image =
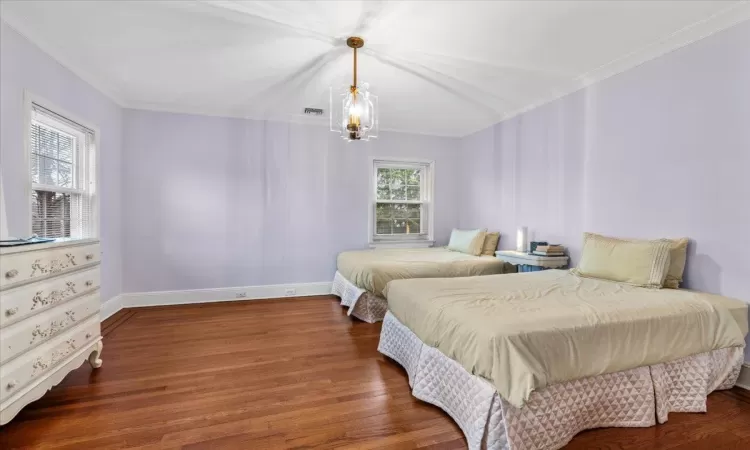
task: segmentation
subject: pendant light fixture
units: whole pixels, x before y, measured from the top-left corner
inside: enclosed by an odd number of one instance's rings
[[[349,141],[367,140],[377,137],[378,128],[377,107],[377,97],[369,92],[369,85],[365,83],[358,84],[357,71],[357,49],[364,47],[364,40],[359,37],[349,37],[346,42],[348,47],[353,48],[353,81],[351,85],[343,88],[341,93],[334,95],[333,88],[330,89],[330,130],[341,134],[343,139]]]

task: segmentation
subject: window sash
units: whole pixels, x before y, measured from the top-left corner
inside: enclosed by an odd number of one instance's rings
[[[377,204],[386,202],[377,201],[373,206],[374,226],[373,236],[377,238],[400,239],[424,239],[428,233],[426,229],[426,215],[427,205],[422,203],[417,203],[421,205],[419,218],[407,217],[400,218],[391,216],[387,217],[379,217],[377,214]],[[406,221],[419,219],[420,229],[418,233],[378,233],[378,220],[402,220]],[[414,203],[404,203],[402,204],[416,204]],[[389,204],[393,204],[395,202],[388,202]]]
[[[431,224],[430,213],[432,193],[428,190],[431,186],[431,163],[423,163],[373,160],[373,165],[371,193],[371,212],[372,216],[371,223],[372,230],[370,238],[372,242],[391,241],[424,241],[429,239],[431,231],[429,228]],[[420,200],[408,200],[378,199],[378,175],[379,169],[393,169],[420,170]],[[378,219],[377,204],[393,204],[420,205],[420,233],[412,233],[384,234],[378,233]]]

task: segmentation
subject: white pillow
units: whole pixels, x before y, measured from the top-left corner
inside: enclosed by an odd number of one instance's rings
[[[448,250],[456,251],[476,256],[479,256],[481,253],[486,233],[486,229],[465,230],[453,229],[450,238],[448,246]]]

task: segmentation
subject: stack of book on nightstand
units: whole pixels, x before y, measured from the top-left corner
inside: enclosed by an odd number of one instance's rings
[[[540,245],[542,246],[537,246],[533,252],[534,255],[543,256],[565,256],[565,248],[560,245]]]

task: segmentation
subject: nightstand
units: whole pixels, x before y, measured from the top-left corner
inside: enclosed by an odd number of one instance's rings
[[[515,251],[496,251],[495,254],[497,258],[518,267],[518,272],[531,272],[544,270],[553,268],[558,269],[566,268],[569,260],[568,256],[541,256]]]

